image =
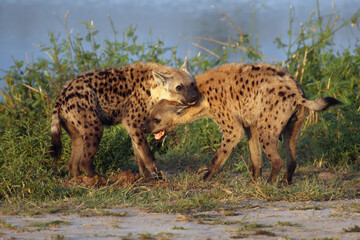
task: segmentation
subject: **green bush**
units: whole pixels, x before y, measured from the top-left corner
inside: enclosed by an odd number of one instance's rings
[[[0,199],[10,199],[14,197],[23,198],[28,198],[32,200],[51,198],[57,198],[61,193],[61,187],[58,186],[58,181],[54,169],[53,161],[49,157],[47,153],[48,143],[50,139],[49,135],[49,131],[44,122],[38,121],[31,121],[24,119],[22,122],[21,127],[7,128],[3,130],[0,139],[1,144],[0,153],[1,164],[0,171],[1,180],[0,183]]]

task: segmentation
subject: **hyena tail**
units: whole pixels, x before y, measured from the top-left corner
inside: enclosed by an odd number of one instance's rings
[[[301,105],[302,105],[307,108],[314,111],[318,111],[317,112],[326,110],[327,108],[333,105],[340,104],[341,104],[341,102],[334,98],[330,97],[324,97],[326,98],[321,98],[311,101],[304,98],[301,101],[300,99]]]
[[[61,135],[62,135],[60,118],[59,117],[59,109],[54,108],[52,116],[51,127],[51,132],[50,130],[51,136],[51,146],[49,150],[50,150],[50,156],[55,159],[55,161],[59,160],[60,157],[62,152],[62,148]]]

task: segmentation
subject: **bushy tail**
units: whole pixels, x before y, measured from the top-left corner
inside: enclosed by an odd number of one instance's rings
[[[62,148],[61,135],[62,134],[61,129],[61,124],[59,116],[59,108],[54,107],[52,116],[51,127],[51,142],[52,146],[50,148],[50,156],[55,159],[56,162],[60,157],[62,152]]]
[[[333,105],[340,104],[341,104],[341,102],[331,97],[324,97],[326,98],[321,98],[311,101],[304,98],[301,101],[301,105],[302,105],[309,109],[317,112],[326,110],[327,108]]]

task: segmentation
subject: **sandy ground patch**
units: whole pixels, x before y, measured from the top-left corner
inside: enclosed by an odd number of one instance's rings
[[[187,215],[171,214],[159,214],[149,213],[136,208],[129,208],[109,209],[113,215],[107,216],[82,217],[78,215],[67,215],[55,214],[32,217],[24,216],[0,216],[1,225],[0,234],[1,239],[228,239],[232,238],[253,239],[310,239],[317,238],[360,239],[360,232],[346,232],[360,226],[360,198],[352,200],[341,200],[326,202],[266,202],[253,200],[245,201],[234,210],[223,212],[200,212]]]

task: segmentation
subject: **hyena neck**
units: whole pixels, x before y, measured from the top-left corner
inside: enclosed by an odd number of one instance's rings
[[[150,89],[151,97],[153,102],[158,102],[163,99],[170,100],[168,101],[172,101],[175,99],[172,99],[169,93],[169,91],[163,88],[159,87],[154,87]]]

